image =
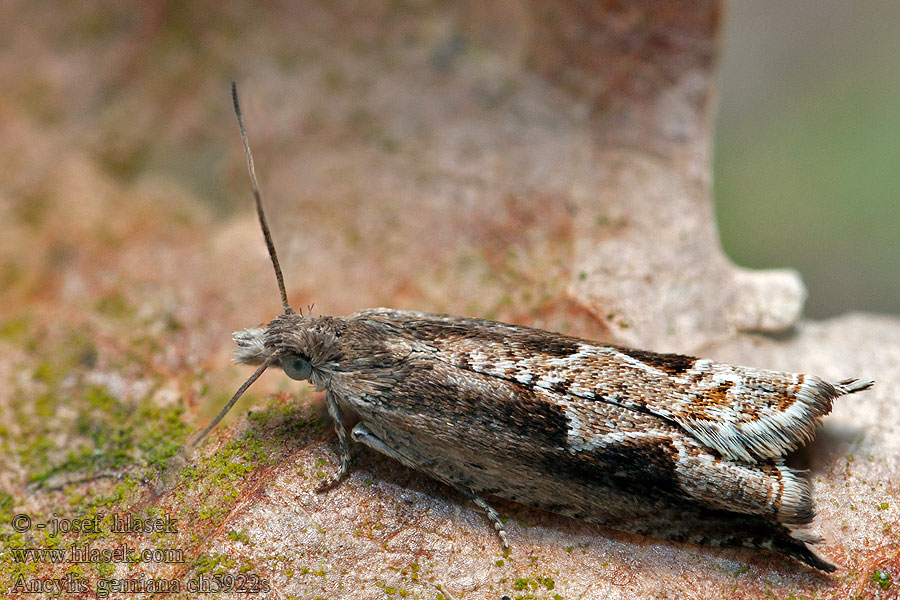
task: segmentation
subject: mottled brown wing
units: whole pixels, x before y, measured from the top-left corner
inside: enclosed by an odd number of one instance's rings
[[[440,358],[460,368],[590,401],[598,401],[656,415],[678,425],[700,442],[725,457],[750,463],[776,459],[811,440],[823,416],[830,412],[835,397],[865,389],[873,383],[849,380],[831,384],[813,376],[740,367],[674,354],[663,354],[604,345],[551,332],[482,320],[385,309],[375,309],[352,315],[392,323],[406,336],[434,347]]]

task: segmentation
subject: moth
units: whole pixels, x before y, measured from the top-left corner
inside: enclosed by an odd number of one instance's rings
[[[868,389],[874,382],[848,379],[834,383],[809,375],[761,370],[675,354],[663,354],[594,342],[547,331],[479,319],[377,308],[342,317],[304,315],[291,309],[265,214],[235,85],[232,94],[260,224],[274,269],[284,311],[265,326],[235,332],[235,361],[258,367],[194,444],[207,434],[253,382],[269,367],[281,368],[292,380],[307,380],[323,391],[340,450],[339,467],[320,489],[336,485],[349,470],[351,455],[343,414],[353,412],[360,418],[348,438],[451,486],[482,509],[506,548],[508,540],[500,516],[483,498],[492,495],[628,532],[704,545],[748,547],[775,551],[827,572],[836,568],[809,548],[820,539],[807,528],[815,514],[809,475],[785,465],[786,454],[811,441],[836,397]]]

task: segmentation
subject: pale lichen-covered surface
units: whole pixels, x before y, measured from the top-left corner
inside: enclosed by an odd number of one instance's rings
[[[56,13],[28,2],[6,2],[0,32],[0,342],[0,585],[72,573],[89,581],[146,576],[188,579],[220,573],[255,573],[267,580],[278,598],[526,598],[832,598],[896,596],[899,571],[900,319],[857,314],[814,324],[800,319],[804,288],[793,272],[749,272],[732,266],[719,250],[710,194],[709,141],[719,8],[715,3],[625,3],[621,8],[535,0],[529,3],[307,3],[278,6],[231,3],[70,5]],[[360,450],[349,480],[329,493],[315,494],[317,481],[335,468],[333,438],[318,397],[280,375],[266,374],[188,466],[163,471],[188,433],[206,422],[249,371],[229,365],[230,331],[268,320],[281,309],[254,214],[227,91],[230,79],[239,80],[264,195],[293,304],[336,315],[378,305],[500,319],[661,351],[680,351],[758,367],[813,373],[832,380],[855,376],[876,379],[873,390],[840,400],[813,445],[796,459],[813,470],[820,515],[814,527],[828,539],[817,551],[843,567],[829,578],[774,555],[682,545],[616,533],[499,500],[513,548],[506,556],[480,512],[458,494],[388,460]],[[178,534],[18,535],[8,526],[13,515],[27,512],[34,521],[115,513],[178,518]],[[11,549],[74,544],[183,550],[183,563],[19,564],[10,559]]]

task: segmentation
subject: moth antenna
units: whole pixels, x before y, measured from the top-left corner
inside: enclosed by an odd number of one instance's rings
[[[245,128],[239,103],[236,83],[232,81],[232,95],[234,108],[241,134],[243,146],[247,161],[258,217],[272,263],[274,268],[285,314],[293,313],[288,301],[283,276],[263,209],[259,187],[255,171],[254,163]]]
[[[222,419],[226,415],[236,402],[243,394],[262,374],[270,365],[280,359],[279,355],[275,354],[268,357],[250,377],[240,386],[231,399],[215,418],[190,444],[191,448],[196,447],[206,436]]]

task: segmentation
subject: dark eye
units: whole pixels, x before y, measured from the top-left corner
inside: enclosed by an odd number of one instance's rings
[[[299,381],[308,379],[311,374],[312,368],[309,362],[304,358],[298,355],[288,355],[282,362],[282,367],[285,373],[291,378]]]

